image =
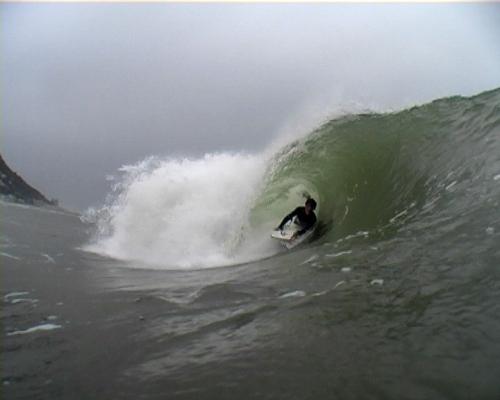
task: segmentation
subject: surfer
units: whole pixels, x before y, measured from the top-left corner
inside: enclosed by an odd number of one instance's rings
[[[316,222],[316,216],[314,212],[316,208],[317,202],[312,198],[308,198],[305,203],[305,207],[298,207],[285,217],[284,218],[276,230],[283,230],[284,225],[295,217],[295,222],[302,228],[294,233],[292,237],[292,240],[306,232],[314,226]]]

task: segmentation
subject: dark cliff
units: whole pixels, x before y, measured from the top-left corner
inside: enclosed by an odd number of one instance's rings
[[[57,200],[48,200],[45,196],[25,182],[21,177],[9,168],[1,155],[0,156],[0,197],[6,200],[21,203],[40,206],[46,205],[57,206]]]

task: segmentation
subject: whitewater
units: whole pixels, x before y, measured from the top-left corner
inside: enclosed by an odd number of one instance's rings
[[[112,198],[110,204],[96,211],[92,210],[90,216],[98,215],[99,231],[98,243],[88,247],[90,250],[117,258],[143,261],[153,266],[168,268],[177,267],[183,268],[227,265],[236,261],[234,254],[245,226],[252,200],[263,174],[263,161],[260,156],[222,153],[207,155],[200,159],[182,159],[160,160],[152,158],[138,164],[122,168],[123,180],[115,186],[116,197]]]

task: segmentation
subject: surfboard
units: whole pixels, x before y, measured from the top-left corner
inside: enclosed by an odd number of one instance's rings
[[[271,233],[271,237],[275,239],[278,239],[284,241],[290,241],[295,231],[289,230],[276,230]]]
[[[276,230],[272,231],[271,236],[272,238],[277,239],[288,249],[293,248],[303,242],[310,237],[313,232],[314,228],[308,231],[303,234],[292,240],[292,237],[294,233],[301,229],[301,226],[293,222],[289,222],[285,225],[283,230]]]

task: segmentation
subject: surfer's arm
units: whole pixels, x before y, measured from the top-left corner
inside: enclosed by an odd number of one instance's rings
[[[277,230],[282,230],[285,224],[289,221],[295,216],[297,215],[298,211],[299,208],[296,208],[296,209],[286,216],[284,218],[278,227]]]

